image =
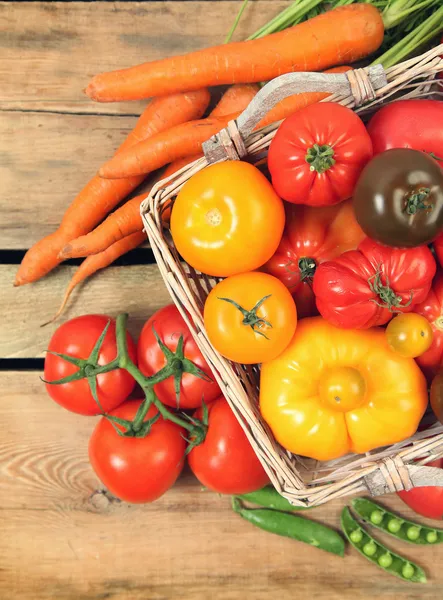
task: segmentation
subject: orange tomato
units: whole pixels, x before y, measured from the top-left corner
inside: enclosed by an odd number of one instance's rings
[[[388,344],[392,350],[405,357],[415,358],[425,353],[431,346],[433,339],[433,331],[430,323],[424,316],[413,313],[407,314],[400,314],[390,321],[386,329],[386,336]]]
[[[286,286],[273,276],[258,272],[250,272],[229,277],[215,286],[207,298],[204,309],[204,324],[211,343],[218,352],[232,361],[245,364],[253,364],[271,360],[280,354],[289,343],[295,331],[297,323],[297,312],[294,300]]]
[[[260,387],[260,410],[278,442],[291,452],[319,460],[331,460],[349,452],[364,453],[380,446],[390,445],[403,440],[414,434],[428,403],[426,379],[413,359],[400,356],[389,348],[384,331],[377,328],[366,330],[345,330],[336,328],[321,318],[302,319],[290,344],[278,358],[262,365]]]
[[[199,271],[210,275],[224,277],[257,269],[270,259],[276,250],[282,236],[285,219],[283,204],[264,175],[248,162],[230,161],[213,165],[197,173],[185,184],[175,200],[171,215],[171,231],[175,247],[187,263]]]

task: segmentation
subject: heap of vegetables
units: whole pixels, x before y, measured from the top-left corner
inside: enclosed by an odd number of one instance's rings
[[[69,285],[57,316],[64,308],[74,288],[92,274],[112,263],[115,259],[143,243],[142,224],[139,212],[140,203],[158,176],[154,171],[169,164],[163,175],[167,177],[200,155],[202,143],[243,111],[258,90],[257,83],[292,70],[301,70],[341,72],[350,68],[349,64],[371,56],[382,48],[388,52],[382,64],[395,64],[439,33],[443,27],[442,10],[438,0],[384,0],[376,2],[356,3],[351,0],[299,0],[250,37],[246,42],[231,43],[189,54],[94,77],[85,91],[92,99],[102,102],[154,97],[127,138],[116,153],[82,189],[69,207],[57,231],[38,242],[26,254],[16,276],[15,285],[19,286],[39,280],[67,258],[86,257]],[[283,119],[304,107],[324,99],[327,93],[298,94],[281,102],[262,121],[258,127]],[[209,103],[209,87],[223,83],[232,84],[209,117],[202,119]],[[144,192],[130,197],[142,184]],[[230,41],[240,14],[226,41]]]
[[[431,380],[431,407],[443,423],[443,168],[443,103],[436,100],[400,100],[378,111],[367,126],[351,110],[337,104],[319,104],[325,94],[300,94],[278,104],[259,126],[285,118],[271,144],[268,159],[269,177],[249,162],[222,162],[198,172],[183,187],[174,202],[162,215],[180,255],[198,272],[221,279],[207,297],[203,315],[206,332],[214,348],[225,358],[243,364],[260,365],[260,411],[278,442],[288,451],[325,462],[351,452],[362,453],[407,439],[415,433],[428,406],[428,384]],[[86,90],[91,98],[104,102],[156,96],[116,154],[83,189],[66,214],[58,230],[29,250],[17,275],[16,286],[36,280],[68,257],[88,256],[67,290],[61,311],[76,284],[144,240],[138,206],[146,194],[137,195],[105,217],[152,172],[167,165],[166,176],[200,156],[201,144],[241,113],[258,90],[257,83],[292,70],[323,70],[373,55],[388,40],[383,26],[404,36],[379,59],[389,66],[442,30],[442,9],[435,0],[386,0],[381,14],[371,3],[327,2],[338,8],[323,14],[324,0],[300,0],[246,42],[235,43],[95,77]],[[324,526],[292,514],[288,503],[265,485],[269,479],[177,308],[168,305],[147,321],[136,345],[125,329],[127,316],[89,315],[66,322],[56,331],[49,344],[44,376],[49,395],[64,408],[85,415],[102,415],[89,441],[90,464],[111,493],[130,502],[151,502],[165,493],[176,481],[186,460],[200,483],[216,492],[233,495],[233,509],[243,518],[265,530],[306,542],[343,557],[344,538]],[[426,581],[421,568],[379,543],[345,507],[342,516],[342,531],[353,547],[386,571],[412,583]],[[403,520],[366,499],[352,502],[357,517],[401,540],[430,545],[443,541],[442,531]],[[232,83],[208,118],[202,118],[211,98],[207,86]],[[419,491],[404,492],[404,501],[420,507]],[[413,14],[415,30],[408,32],[405,19]],[[430,516],[441,515],[442,506],[433,506]],[[259,509],[246,508],[245,501],[264,506]]]

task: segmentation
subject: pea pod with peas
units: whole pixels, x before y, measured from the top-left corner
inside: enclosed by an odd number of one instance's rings
[[[405,558],[391,551],[368,533],[352,515],[348,507],[345,507],[342,512],[341,521],[343,531],[352,546],[361,554],[369,560],[390,574],[398,577],[403,580],[415,583],[426,583],[426,576],[422,568]]]
[[[404,519],[387,510],[371,500],[364,498],[354,498],[351,503],[354,510],[361,519],[384,532],[400,540],[421,545],[430,545],[443,543],[443,530],[419,524],[415,522]]]

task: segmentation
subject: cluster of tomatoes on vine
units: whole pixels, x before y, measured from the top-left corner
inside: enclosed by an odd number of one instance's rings
[[[120,499],[134,503],[152,502],[162,495],[175,483],[187,459],[192,471],[202,484],[213,491],[229,494],[245,493],[261,488],[269,480],[235,416],[225,400],[177,307],[170,305],[159,310],[145,324],[136,345],[126,329],[126,314],[119,315],[116,320],[104,315],[85,315],[66,322],[57,329],[50,341],[45,361],[44,378],[49,395],[64,408],[82,415],[102,415],[89,440],[89,456],[91,465],[106,488]]]

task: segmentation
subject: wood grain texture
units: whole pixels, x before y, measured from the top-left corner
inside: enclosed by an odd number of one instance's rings
[[[240,1],[212,2],[175,2],[0,2],[0,248],[5,249],[27,249],[40,238],[54,231],[70,203],[104,161],[109,159],[135,123],[135,117],[123,116],[117,118],[105,115],[138,115],[146,103],[106,104],[93,103],[80,91],[94,73],[201,48],[223,40],[240,5]],[[279,11],[287,3],[279,0],[258,0],[250,5],[236,34],[240,40]],[[61,114],[66,112],[91,114]]]
[[[64,213],[77,194],[97,171],[102,162],[108,159],[134,126],[136,117],[80,116],[53,114],[0,112],[0,245],[2,249],[26,249],[42,237],[51,233],[58,227]]]
[[[57,406],[47,395],[37,373],[0,373],[0,415],[2,426],[0,441],[0,547],[0,597],[10,600],[220,600],[268,600],[271,595],[282,599],[359,600],[377,597],[383,600],[437,599],[443,595],[443,546],[421,548],[389,541],[390,546],[424,565],[431,581],[428,585],[418,587],[387,576],[348,548],[344,560],[317,549],[259,531],[232,513],[228,498],[202,490],[188,471],[174,488],[153,505],[136,506],[119,502],[105,495],[88,462],[87,443],[96,419],[72,414]],[[338,527],[340,510],[345,502],[337,501],[308,513],[316,520]],[[412,519],[412,512],[392,495],[384,501],[391,508]]]
[[[185,53],[223,42],[241,5],[241,0],[220,2],[0,2],[0,9],[0,105],[2,110],[118,114],[140,114],[142,103],[101,104],[90,101],[82,92],[91,77],[97,73],[128,67],[139,63]],[[244,39],[288,5],[284,0],[258,0],[250,4],[236,32],[236,39]]]
[[[12,287],[13,276],[17,267],[9,265],[0,265],[0,294],[2,310],[2,321],[0,329],[0,358],[28,358],[43,357],[49,339],[56,327],[64,320],[83,314],[92,313],[100,313],[115,316],[120,312],[127,311],[130,315],[129,329],[134,335],[138,335],[145,321],[159,308],[171,302],[156,265],[110,267],[96,274],[75,291],[66,311],[58,322],[41,328],[55,313],[60,303],[66,286],[76,267],[63,266],[36,284],[16,288]]]

